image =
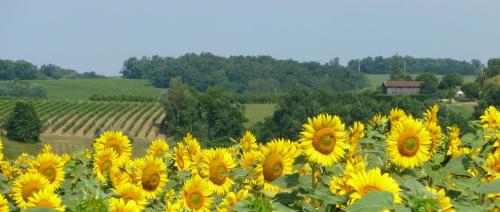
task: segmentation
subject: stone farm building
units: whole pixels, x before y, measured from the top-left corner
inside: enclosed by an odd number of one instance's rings
[[[420,91],[421,86],[422,82],[420,81],[385,81],[382,86],[385,94],[418,94]]]

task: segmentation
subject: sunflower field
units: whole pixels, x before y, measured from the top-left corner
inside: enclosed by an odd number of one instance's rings
[[[479,120],[468,123],[476,132],[463,135],[457,126],[440,127],[436,115],[440,107],[436,105],[425,111],[421,120],[395,107],[388,115],[378,114],[367,123],[356,122],[351,126],[345,126],[340,116],[321,114],[310,118],[304,124],[298,141],[277,138],[267,141],[257,142],[251,132],[247,132],[230,147],[205,149],[190,133],[170,148],[167,141],[159,139],[152,141],[146,155],[141,158],[132,158],[131,140],[123,133],[118,131],[108,131],[96,138],[92,148],[70,155],[58,155],[52,152],[50,146],[44,146],[41,153],[35,156],[23,154],[14,160],[4,160],[0,141],[0,212],[39,208],[58,211],[326,211],[500,211],[500,114],[495,107],[488,107]]]

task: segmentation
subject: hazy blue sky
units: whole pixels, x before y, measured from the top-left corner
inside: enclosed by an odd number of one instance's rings
[[[263,0],[241,1],[232,0],[190,1],[162,1],[124,0],[48,1],[0,0],[0,59],[25,59],[37,65],[52,63],[81,71],[94,71],[108,75],[117,75],[125,59],[132,56],[149,56],[157,54],[163,56],[178,56],[188,52],[201,52],[208,51],[220,55],[270,55],[277,58],[325,62],[338,56],[343,64],[353,58],[382,55],[389,56],[396,53],[421,57],[447,57],[464,60],[478,58],[484,63],[489,57],[500,57],[500,1],[466,0],[377,0],[319,1]]]

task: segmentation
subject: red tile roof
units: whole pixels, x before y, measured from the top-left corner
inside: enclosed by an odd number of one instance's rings
[[[385,87],[420,87],[422,83],[422,81],[386,81],[383,83]]]

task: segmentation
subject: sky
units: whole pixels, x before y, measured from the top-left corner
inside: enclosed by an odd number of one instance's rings
[[[391,56],[395,54],[419,57],[448,58],[463,60],[479,59],[485,64],[488,58],[500,57],[500,0],[473,0],[347,0],[343,1],[325,0],[300,1],[292,0],[255,0],[249,1],[227,0],[196,1],[184,0],[167,1],[125,0],[93,0],[79,1],[57,0],[53,1],[25,0],[0,0],[0,59],[24,59],[38,66],[50,63],[80,71],[95,71],[100,74],[118,75],[126,58],[157,55],[177,57],[186,53],[211,52],[220,56],[241,55],[268,55],[281,59],[326,62],[338,56],[342,65],[350,60],[370,56]]]

